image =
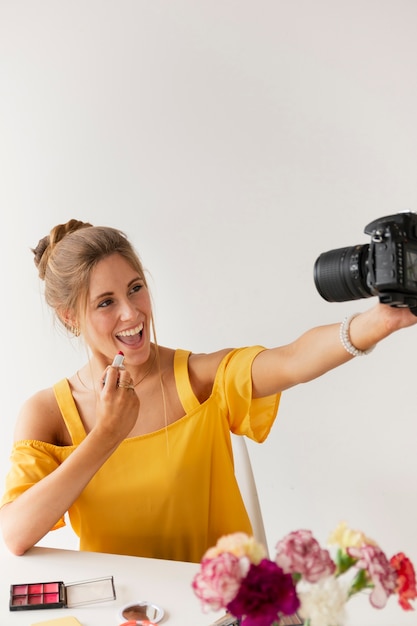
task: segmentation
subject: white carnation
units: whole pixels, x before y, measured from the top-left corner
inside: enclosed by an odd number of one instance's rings
[[[305,620],[310,619],[310,626],[343,626],[345,618],[345,605],[348,598],[347,589],[341,580],[333,577],[327,577],[314,584],[311,584],[304,581],[300,581],[297,586],[297,591],[301,604],[299,612],[300,616]]]

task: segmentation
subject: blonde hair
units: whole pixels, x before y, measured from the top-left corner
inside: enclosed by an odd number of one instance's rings
[[[54,311],[58,319],[68,330],[75,332],[72,326],[68,321],[68,313],[81,324],[85,312],[90,284],[91,273],[99,261],[108,256],[116,253],[122,256],[140,276],[146,287],[147,284],[142,263],[136,251],[123,232],[115,228],[100,226],[94,226],[87,222],[72,219],[66,223],[55,226],[48,235],[40,239],[36,247],[32,249],[35,264],[38,270],[39,276],[45,283],[44,295],[46,302]]]

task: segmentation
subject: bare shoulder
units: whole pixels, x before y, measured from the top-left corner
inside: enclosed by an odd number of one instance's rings
[[[191,384],[198,398],[202,401],[210,395],[215,377],[219,366],[224,357],[233,349],[227,348],[211,353],[192,353],[189,358],[189,374]]]
[[[64,434],[65,429],[61,414],[52,388],[47,388],[37,392],[25,401],[20,410],[15,429],[14,441],[23,440],[36,440],[43,441],[59,445]]]
[[[191,377],[204,382],[213,382],[218,368],[222,360],[234,348],[226,348],[224,349],[210,353],[195,353],[191,352],[188,361],[188,365],[189,373]],[[171,348],[161,347],[160,345],[159,350],[162,371],[172,370],[176,350]]]
[[[188,361],[188,372],[191,385],[196,396],[202,404],[211,394],[214,381],[218,368],[222,360],[234,348],[227,348],[211,353],[190,353]],[[173,363],[176,350],[169,348],[159,347],[161,367],[164,374],[169,373],[173,376]]]

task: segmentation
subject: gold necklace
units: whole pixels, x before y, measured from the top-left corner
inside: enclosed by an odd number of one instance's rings
[[[150,373],[153,368],[156,359],[157,353],[155,349],[154,357],[153,358],[150,366],[143,376],[137,382],[133,384],[134,387],[138,386]],[[83,381],[80,376],[79,370],[76,371],[76,376],[81,384],[84,388],[90,391],[93,391],[93,388],[87,386]]]
[[[76,376],[79,381],[83,387],[89,391],[93,391],[93,389],[87,386],[83,381],[80,376],[79,371],[78,369],[76,372]]]
[[[153,356],[153,358],[150,366],[146,372],[143,376],[143,377],[139,379],[140,380],[135,383],[133,383],[133,385],[136,389],[136,386],[140,384],[149,374],[151,371],[154,365],[156,358],[157,352],[155,348],[154,358]]]

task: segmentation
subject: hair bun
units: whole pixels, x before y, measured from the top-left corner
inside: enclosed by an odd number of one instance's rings
[[[43,280],[45,277],[46,268],[50,257],[56,245],[67,235],[81,229],[91,227],[92,224],[71,218],[67,223],[57,225],[51,230],[49,235],[47,235],[40,239],[36,247],[31,249],[34,255],[34,261],[39,273],[39,277]]]

